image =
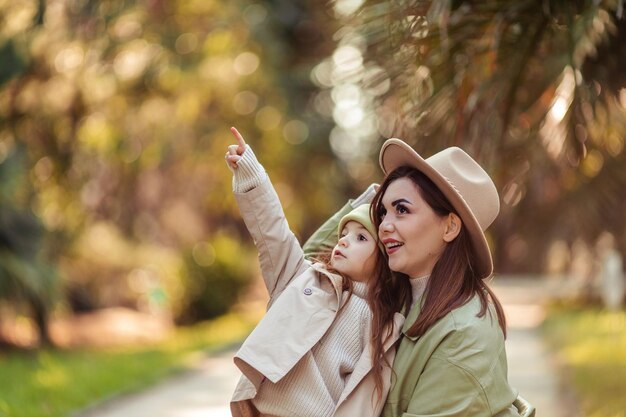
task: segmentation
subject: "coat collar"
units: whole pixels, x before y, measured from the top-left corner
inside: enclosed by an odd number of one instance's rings
[[[325,264],[318,262],[311,264],[311,267],[321,275],[321,279],[328,279],[328,280],[334,288],[337,299],[337,303],[338,309],[341,302],[343,290],[343,278],[341,275],[330,272]]]
[[[410,336],[406,333],[412,326],[416,321],[421,311],[424,298],[424,294],[422,294],[415,302],[413,306],[409,312],[402,328],[402,334],[407,338],[415,342],[420,336]]]

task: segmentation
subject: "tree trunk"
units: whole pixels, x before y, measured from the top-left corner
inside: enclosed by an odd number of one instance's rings
[[[52,346],[53,342],[50,336],[48,324],[49,324],[49,313],[48,309],[42,301],[32,297],[29,301],[31,306],[34,318],[35,323],[37,327],[39,342],[40,346]]]

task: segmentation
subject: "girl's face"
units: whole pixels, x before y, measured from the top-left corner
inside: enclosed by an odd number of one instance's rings
[[[445,247],[444,235],[446,230],[446,217],[438,216],[421,196],[416,185],[409,178],[400,178],[390,183],[381,200],[383,210],[378,231],[380,239],[385,246],[389,259],[389,266],[392,271],[403,273],[413,278],[430,275],[435,264],[441,255]]]
[[[330,263],[333,268],[354,281],[363,282],[367,282],[373,274],[376,260],[376,252],[378,248],[376,241],[372,235],[359,223],[355,221],[348,221],[341,232],[339,241],[333,250]]]

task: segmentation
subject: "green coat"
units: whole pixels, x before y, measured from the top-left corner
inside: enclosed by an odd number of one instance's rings
[[[466,304],[454,310],[436,323],[422,337],[408,337],[406,332],[418,317],[419,308],[414,308],[407,317],[393,367],[396,377],[382,413],[384,417],[399,416],[407,417],[420,416],[519,416],[518,411],[512,405],[518,395],[507,382],[507,363],[503,333],[499,326],[495,310],[491,305],[485,317],[477,317],[480,307],[480,299],[476,296]]]
[[[519,416],[525,405],[516,400],[517,393],[509,385],[507,379],[507,363],[503,333],[499,327],[495,310],[492,306],[482,318],[477,317],[480,307],[480,300],[476,296],[469,302],[446,315],[419,338],[409,337],[405,333],[417,319],[420,309],[414,307],[406,319],[393,367],[396,378],[393,382],[382,413],[383,417],[452,416]],[[314,256],[333,247],[337,239],[337,228],[340,219],[352,209],[347,203],[343,208],[318,229],[303,247],[306,256]],[[415,306],[421,306],[421,300],[417,300]],[[533,415],[524,411],[523,415]]]

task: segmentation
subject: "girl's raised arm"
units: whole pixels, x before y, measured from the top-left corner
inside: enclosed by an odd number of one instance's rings
[[[292,279],[305,270],[306,266],[303,252],[299,242],[290,229],[279,199],[263,167],[257,160],[250,146],[246,144],[242,136],[234,127],[230,129],[237,140],[238,144],[229,146],[225,158],[229,167],[233,172],[233,191],[243,219],[254,241],[259,253],[259,259],[264,281],[270,296],[270,304],[284,289]]]

